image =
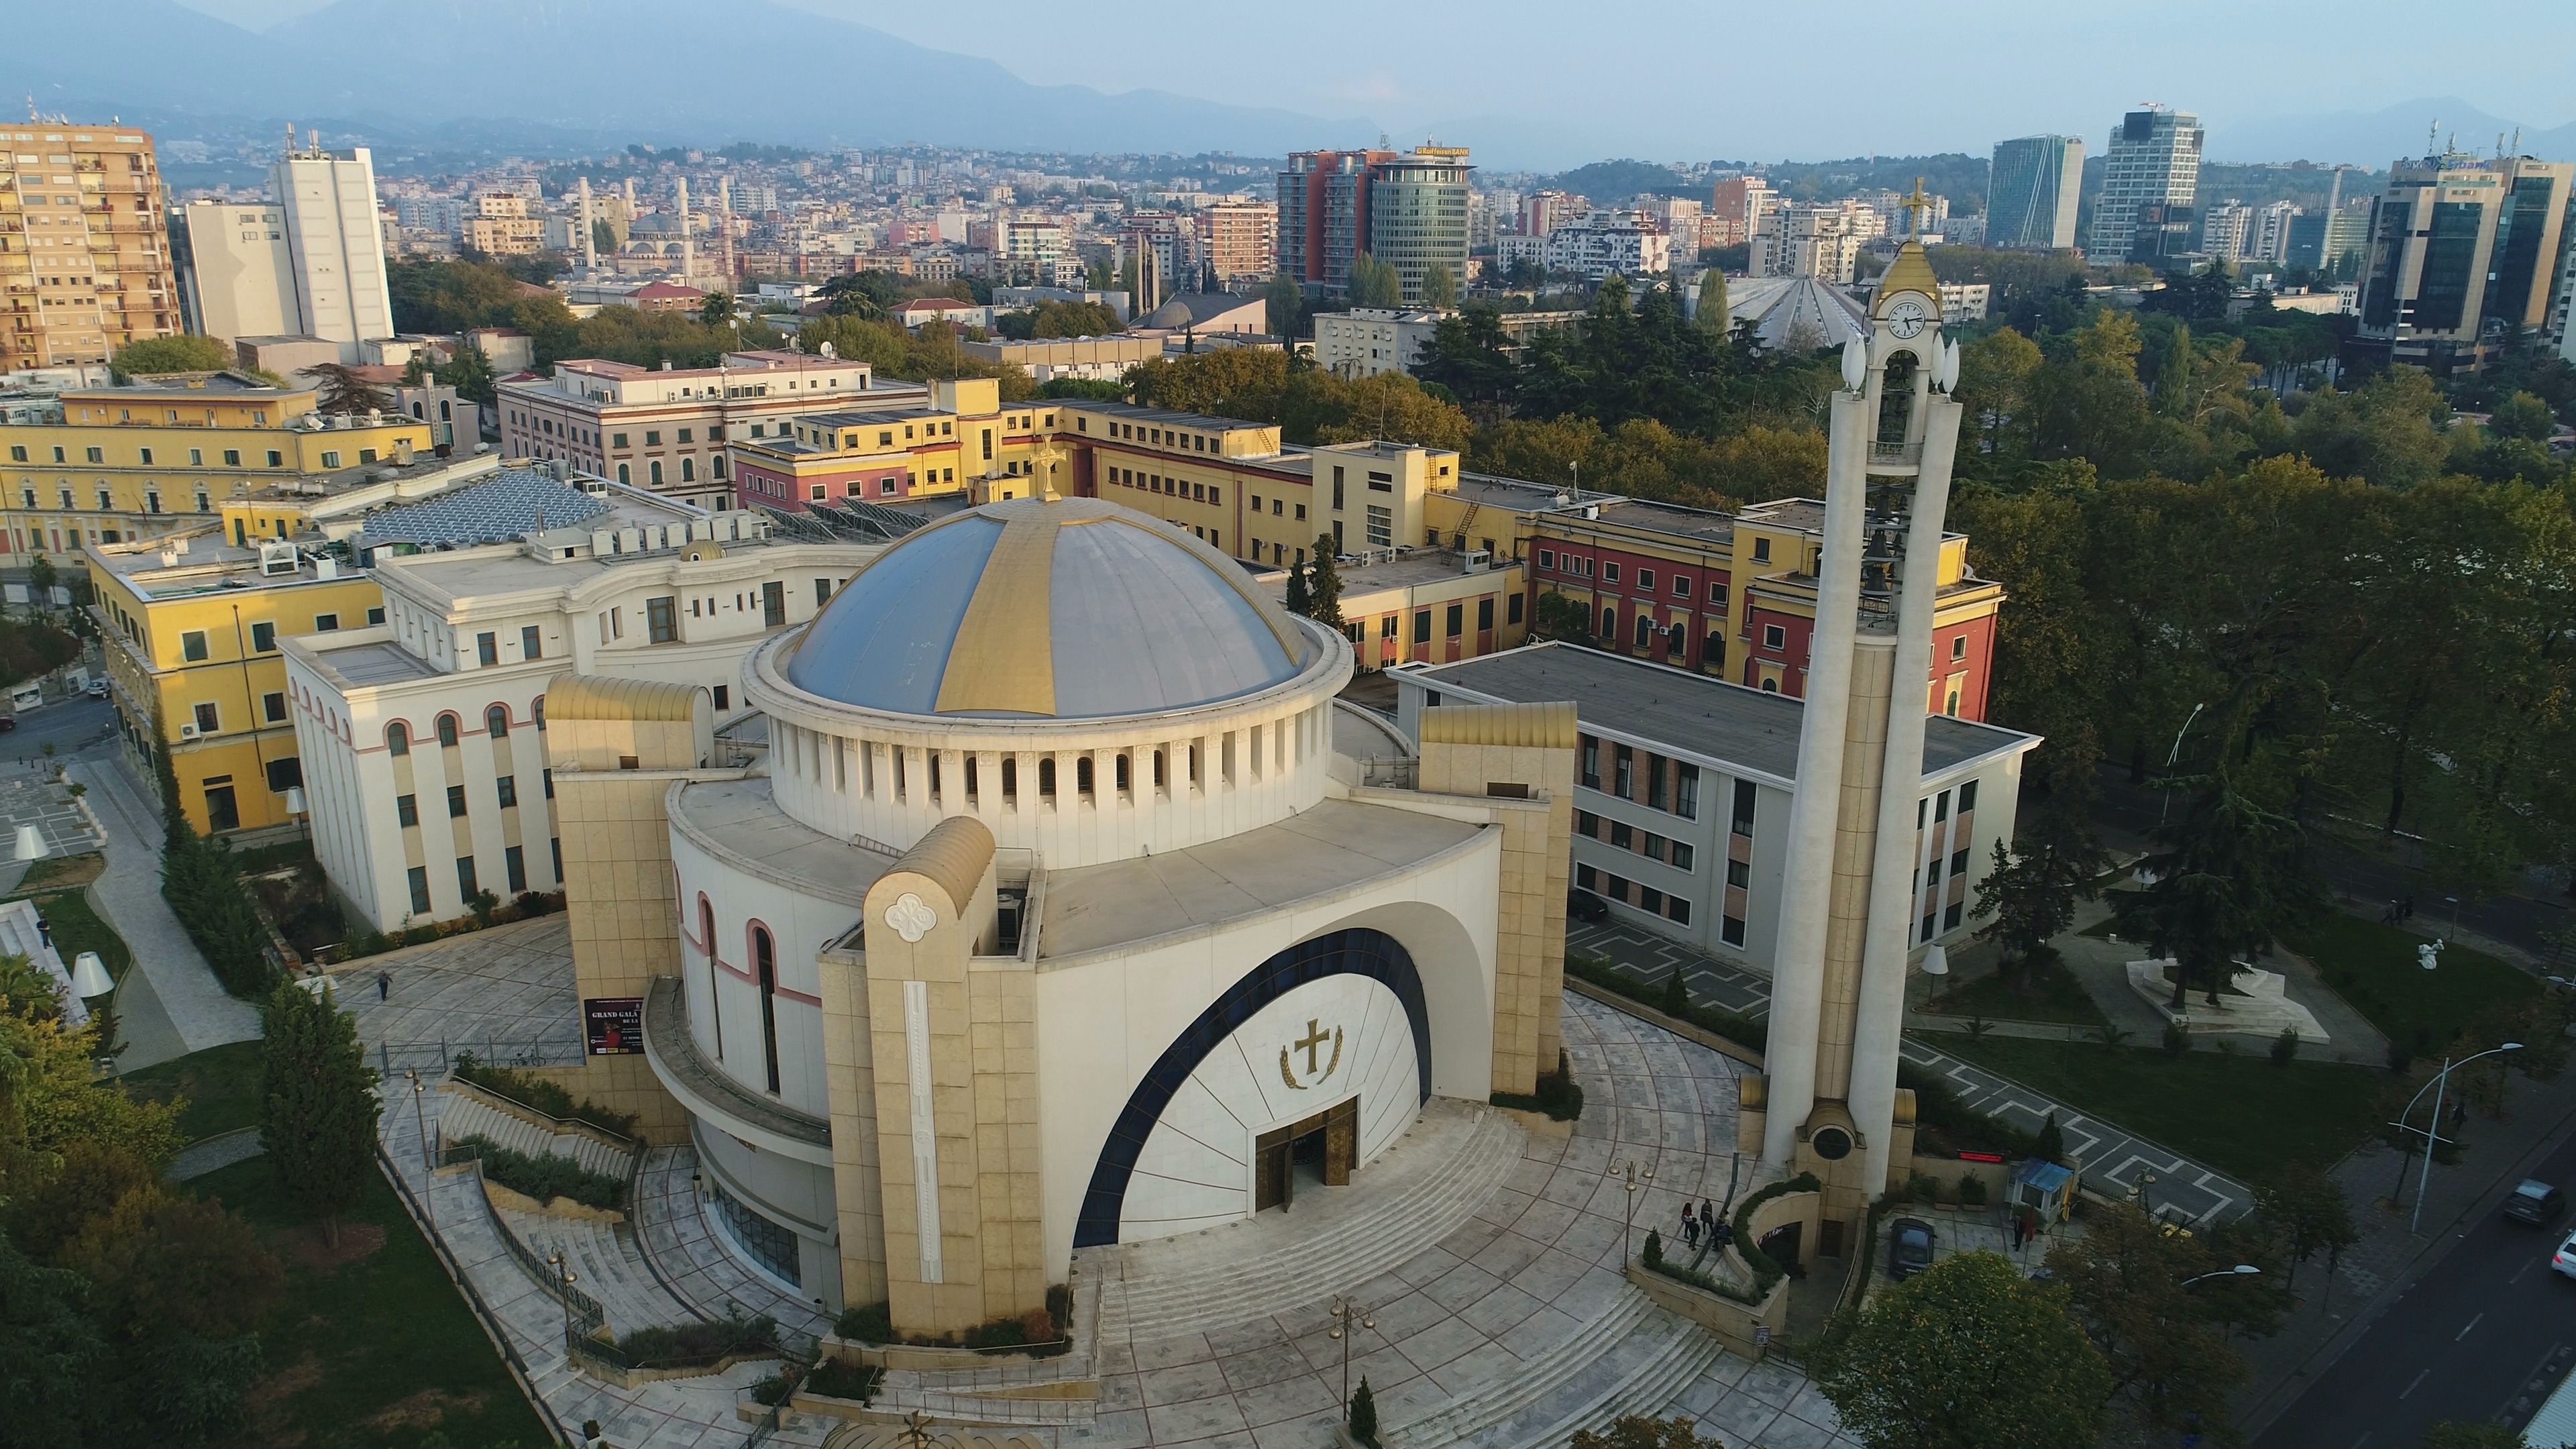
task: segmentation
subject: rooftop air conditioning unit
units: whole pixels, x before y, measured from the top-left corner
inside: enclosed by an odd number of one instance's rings
[[[196,739],[199,734],[198,726],[192,723],[188,723],[181,726],[181,734],[183,739]]]

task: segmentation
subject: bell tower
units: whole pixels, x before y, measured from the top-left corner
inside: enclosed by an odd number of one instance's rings
[[[1831,406],[1826,510],[1774,982],[1765,1077],[1744,1079],[1739,1146],[1791,1171],[1811,1171],[1825,1183],[1826,1233],[1857,1223],[1871,1200],[1908,1173],[1913,1131],[1911,1095],[1895,1085],[1907,975],[1916,951],[1913,901],[1927,688],[1944,516],[1962,409],[1949,396],[1958,372],[1958,346],[1942,337],[1939,285],[1918,239],[1909,239],[1882,278],[1868,315],[1868,332],[1849,341]],[[1907,204],[1919,217],[1921,183]]]

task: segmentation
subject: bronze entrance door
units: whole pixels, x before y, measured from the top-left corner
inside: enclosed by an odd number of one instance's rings
[[[1356,1159],[1357,1097],[1283,1127],[1259,1134],[1255,1141],[1255,1211],[1292,1206],[1299,1162],[1312,1163],[1318,1170],[1321,1182],[1328,1186],[1347,1186]]]

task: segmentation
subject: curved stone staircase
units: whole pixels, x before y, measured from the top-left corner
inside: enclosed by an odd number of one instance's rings
[[[631,1174],[634,1150],[612,1145],[601,1137],[580,1131],[557,1128],[532,1114],[524,1115],[497,1106],[486,1098],[449,1086],[443,1089],[437,1124],[442,1142],[454,1142],[469,1136],[481,1136],[501,1146],[531,1156],[568,1158],[587,1170],[623,1179]]]
[[[1382,1437],[1389,1449],[1431,1449],[1472,1444],[1481,1449],[1560,1449],[1578,1429],[1599,1429],[1622,1413],[1653,1412],[1676,1397],[1721,1355],[1716,1338],[1654,1305],[1635,1288],[1622,1284],[1604,1312],[1579,1326],[1524,1373],[1495,1378],[1409,1419],[1390,1418]]]

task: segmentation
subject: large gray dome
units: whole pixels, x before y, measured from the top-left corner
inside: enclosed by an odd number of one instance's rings
[[[1313,643],[1232,559],[1173,526],[1101,500],[1030,500],[987,505],[913,533],[875,558],[846,585],[810,626],[784,671],[790,684],[822,698],[889,712],[939,716],[1095,718],[1171,711],[1247,695],[1294,678],[1313,658]]]

